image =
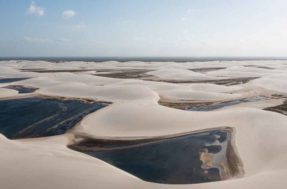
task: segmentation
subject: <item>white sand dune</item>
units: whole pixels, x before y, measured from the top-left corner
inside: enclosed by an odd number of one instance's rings
[[[0,88],[0,98],[1,98],[11,97],[16,95],[19,93],[17,91],[10,89]]]
[[[287,77],[286,73],[282,73],[284,74],[275,74],[255,80],[251,83],[257,86],[271,90],[279,92],[287,93],[287,84],[286,79],[287,81]]]
[[[158,104],[159,98],[164,98],[174,101],[223,101],[259,95],[267,96],[276,95],[287,96],[287,61],[237,61],[176,63],[172,62],[125,62],[121,63],[112,61],[100,63],[84,62],[72,62],[54,63],[42,61],[1,61],[0,78],[29,77],[29,79],[11,83],[39,88],[35,93],[43,95],[97,99],[112,102],[109,106],[87,116],[69,133],[60,136],[20,140],[10,140],[0,134],[0,188],[7,189],[32,189],[36,188],[47,189],[54,188],[69,189],[116,188],[137,189],[153,188],[157,189],[172,188],[185,189],[189,188],[200,189],[228,188],[239,189],[266,189],[273,188],[284,189],[287,184],[287,139],[285,135],[287,131],[287,116],[270,111],[262,110],[264,107],[275,106],[282,103],[285,99],[276,99],[259,102],[241,104],[214,111],[202,112],[187,111],[166,107]],[[187,185],[171,185],[150,183],[141,180],[96,158],[72,150],[66,147],[74,134],[85,134],[97,138],[143,138],[169,135],[211,128],[224,127],[226,126],[235,128],[235,139],[237,149],[243,164],[245,173],[243,177],[224,181]],[[208,83],[175,83],[148,81],[137,79],[109,78],[96,76],[89,72],[37,73],[30,71],[24,73],[21,69],[63,70],[94,69],[148,69],[153,70],[149,74],[165,80],[192,81],[226,78],[251,77],[260,77],[245,84],[227,86]],[[15,97],[21,96],[16,90],[0,88],[0,98]],[[210,67],[227,67],[225,69],[201,73],[189,71],[194,68],[207,68]],[[246,65],[271,67],[271,69],[252,67],[246,67]],[[10,83],[1,83],[1,87],[12,84]]]
[[[155,76],[160,79],[171,80],[183,81],[190,80],[203,80],[214,79],[214,77],[210,77],[203,74],[192,71],[191,70],[174,68],[163,68],[158,70],[149,72],[147,74]]]

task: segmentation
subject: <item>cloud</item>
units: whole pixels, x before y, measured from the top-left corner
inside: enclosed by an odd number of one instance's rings
[[[24,36],[24,40],[29,43],[40,43],[44,44],[51,43],[54,41],[52,40],[47,38],[43,38],[31,37],[26,36],[25,38]]]
[[[32,1],[28,9],[27,8],[27,13],[33,15],[39,16],[43,16],[45,13],[45,12],[44,8],[41,7],[36,5],[36,3]]]
[[[76,14],[77,13],[73,10],[65,10],[64,12],[63,10],[62,17],[66,19],[74,17]]]
[[[81,30],[87,28],[87,25],[84,23],[77,23],[79,24],[75,25],[75,29]]]
[[[45,45],[54,44],[52,45],[57,44],[63,44],[68,43],[72,40],[65,38],[59,38],[55,39],[47,38],[39,37],[35,37],[25,36],[24,39],[25,42],[31,44],[40,44]]]

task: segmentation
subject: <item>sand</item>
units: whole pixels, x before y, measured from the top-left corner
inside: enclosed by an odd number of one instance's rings
[[[278,106],[287,95],[287,61],[236,61],[176,63],[172,62],[125,62],[121,63],[113,61],[100,63],[86,62],[68,62],[56,63],[41,61],[1,61],[0,78],[31,78],[10,83],[0,83],[1,87],[12,85],[20,85],[38,88],[32,95],[41,95],[82,98],[113,102],[109,106],[86,116],[74,129],[67,133],[59,136],[20,140],[10,140],[0,134],[0,180],[1,188],[9,189],[58,188],[64,189],[115,188],[139,189],[152,188],[179,188],[183,189],[192,188],[196,189],[233,188],[237,189],[250,188],[256,189],[285,188],[287,181],[287,139],[285,135],[287,131],[287,116],[280,113],[264,110],[265,108]],[[235,131],[235,145],[243,164],[244,173],[243,177],[216,182],[197,184],[172,185],[151,183],[142,180],[98,159],[70,149],[67,146],[73,137],[79,135],[102,139],[130,139],[156,137],[183,133],[211,128],[226,127],[232,127]],[[163,98],[173,102],[219,102],[261,95],[267,96],[277,95],[278,99],[265,100],[241,104],[204,112],[181,110],[160,105],[158,101]],[[98,70],[110,71],[119,69],[126,70],[154,70],[144,73],[155,77],[160,81],[152,81],[139,78],[114,78],[95,75]],[[244,83],[229,86],[218,84],[201,82],[209,80],[259,77]],[[16,98],[32,94],[18,94],[17,90],[0,88],[0,98]],[[63,72],[34,72],[28,69],[45,70],[63,70]],[[196,72],[191,70],[204,68],[205,72]],[[219,67],[225,69],[206,69]],[[168,82],[176,79],[176,83]]]

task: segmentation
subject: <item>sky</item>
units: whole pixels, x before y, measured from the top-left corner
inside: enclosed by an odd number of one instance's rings
[[[287,56],[287,0],[281,0],[60,0],[56,1],[48,0],[0,0],[0,57],[38,57],[42,56],[49,57],[65,56],[116,57],[176,57],[249,56]]]

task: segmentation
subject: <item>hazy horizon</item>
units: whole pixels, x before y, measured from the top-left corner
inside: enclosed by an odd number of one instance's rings
[[[69,56],[53,57],[38,57],[34,56],[36,57],[0,57],[0,61],[11,60],[25,61],[23,60],[32,61],[40,61],[59,62],[76,61],[97,62],[115,61],[120,62],[138,61],[139,62],[176,62],[180,63],[191,62],[201,62],[222,61],[267,61],[274,60],[272,61],[283,60],[287,60],[287,57],[146,57],[132,57],[134,56],[126,57],[99,57],[85,56],[87,57],[82,56],[78,57],[74,56],[67,57]]]

